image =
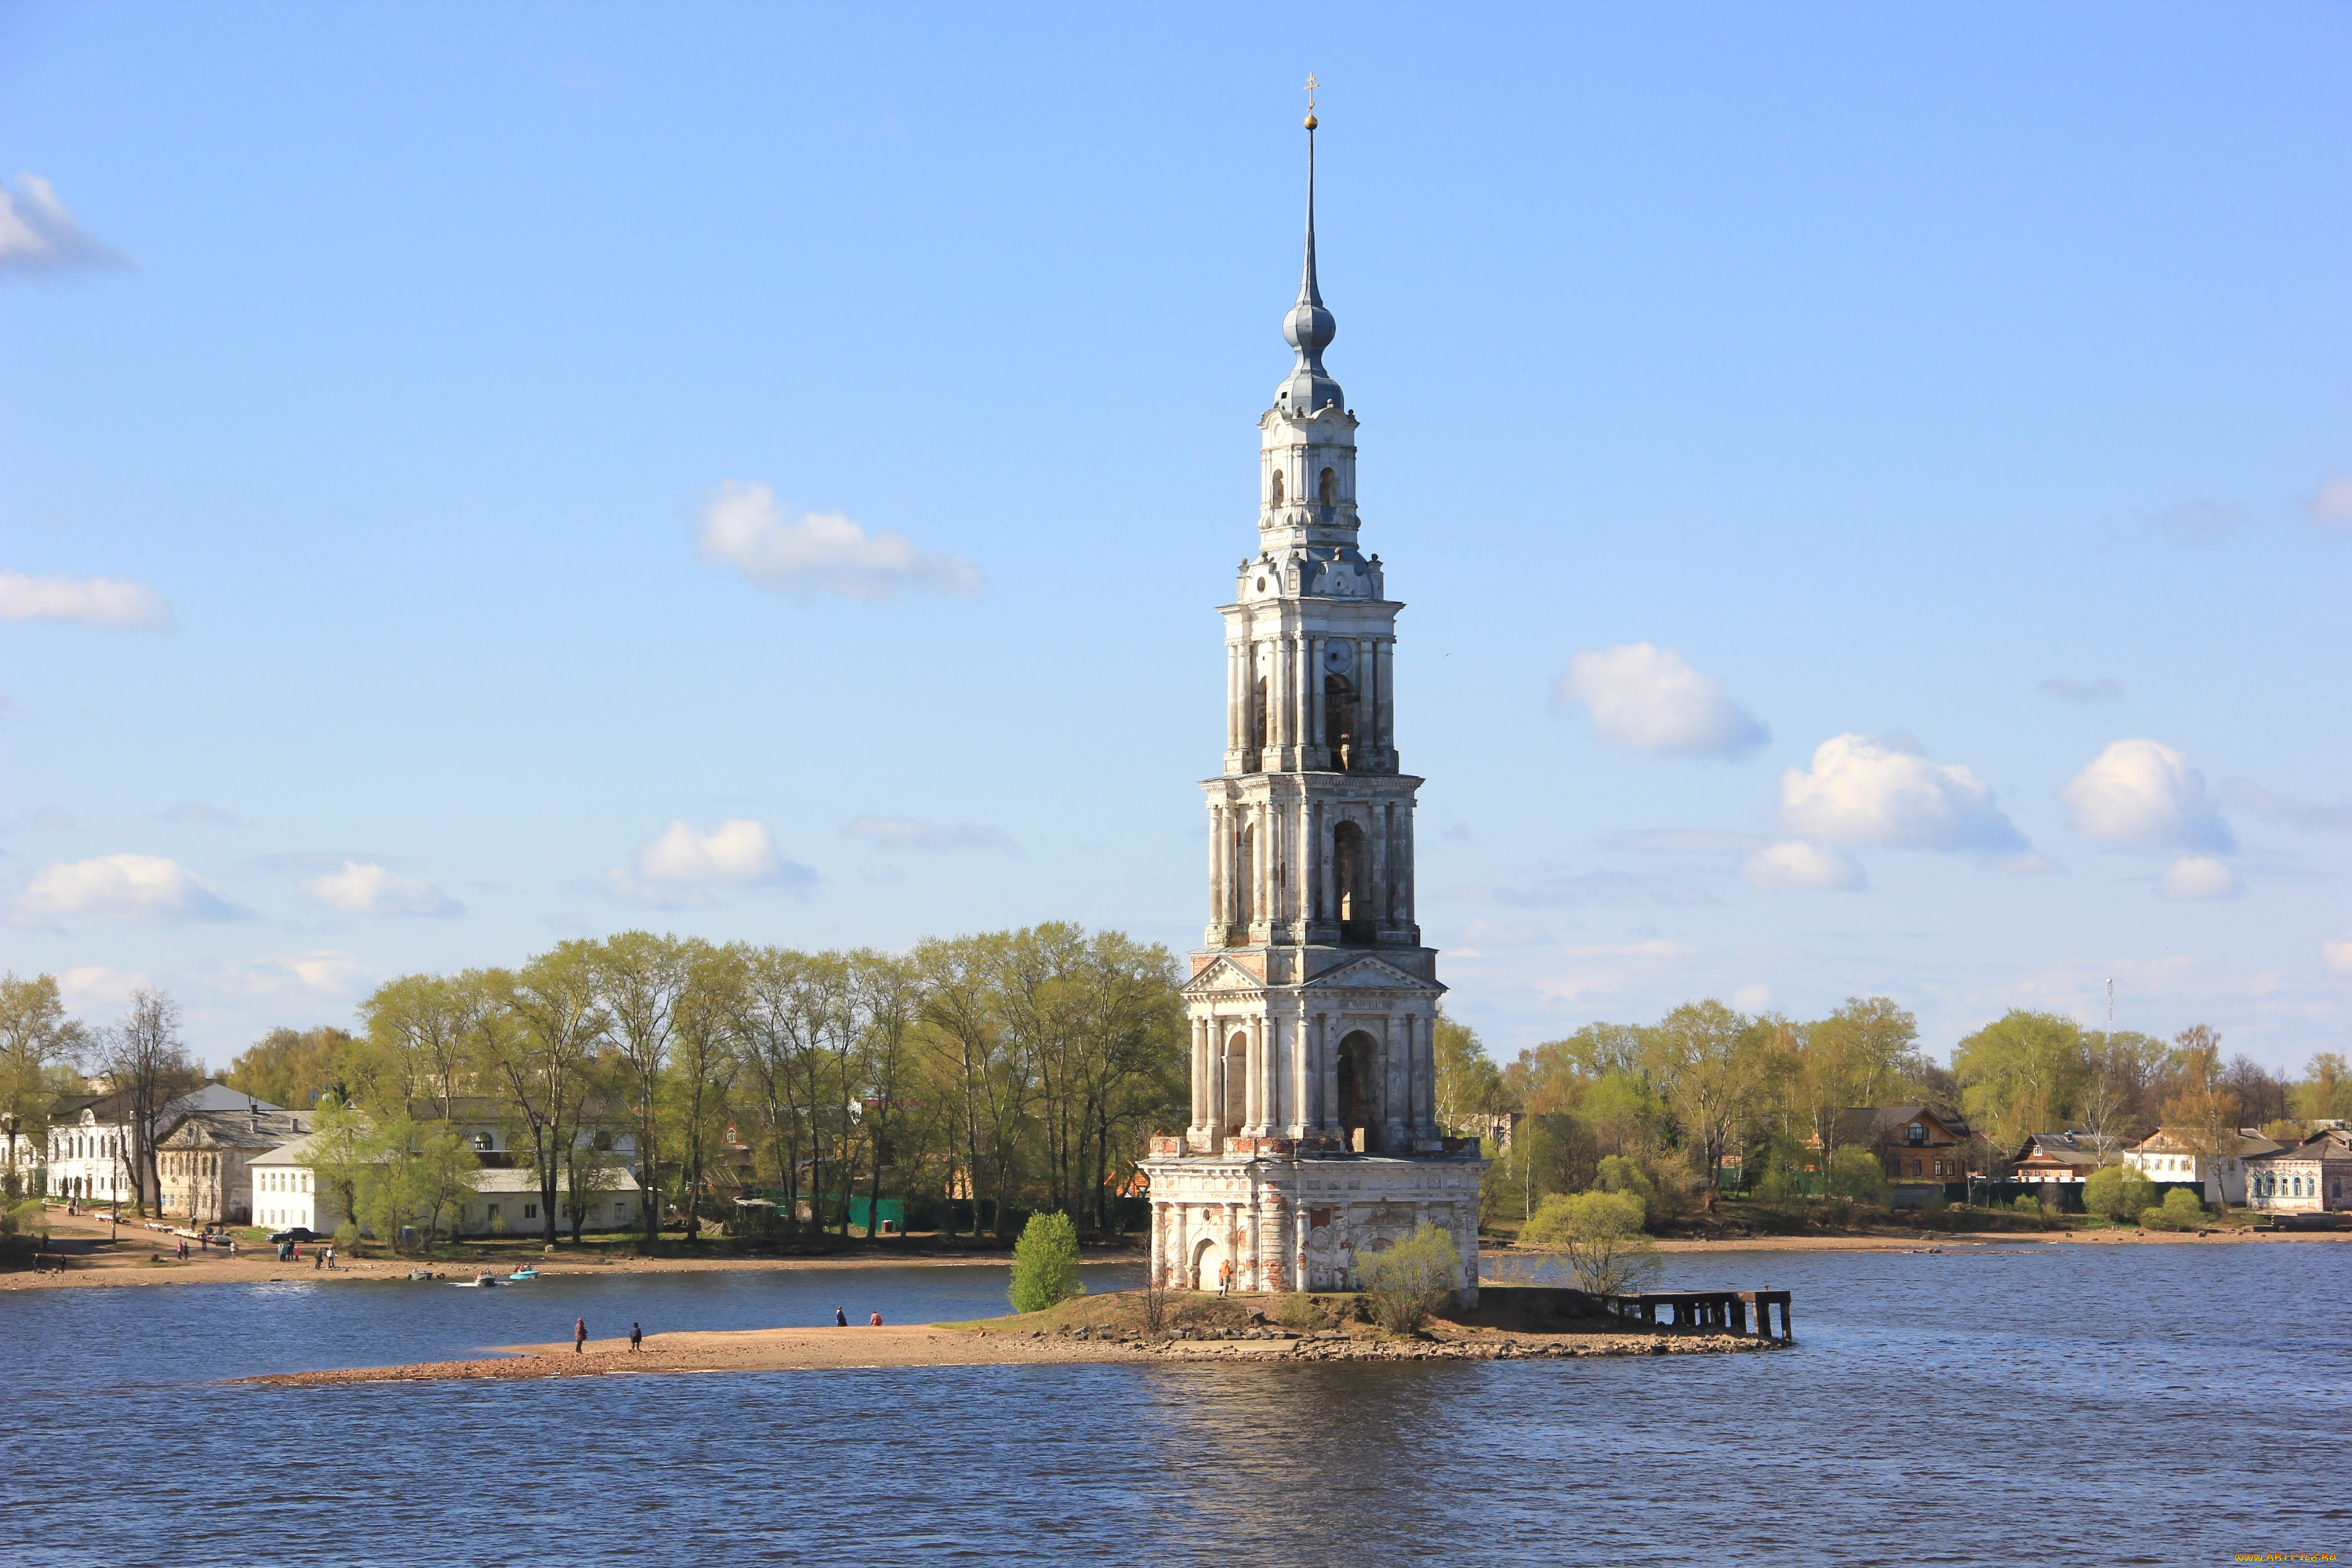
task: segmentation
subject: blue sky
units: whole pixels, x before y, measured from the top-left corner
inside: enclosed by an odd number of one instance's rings
[[[1640,1020],[1701,994],[1811,1016],[1858,992],[1899,997],[1937,1050],[2011,1005],[2055,1009],[2163,1033],[2205,1020],[2256,1058],[2295,1068],[2352,1026],[2352,11],[2339,5],[1348,8],[132,6],[0,5],[0,744],[7,966],[60,973],[76,1008],[102,1020],[141,980],[171,987],[215,1065],[274,1023],[338,1022],[390,974],[516,960],[558,939],[641,925],[806,946],[867,944],[1066,917],[1192,947],[1206,917],[1200,779],[1220,764],[1223,598],[1255,535],[1256,420],[1288,363],[1278,324],[1297,284],[1304,77],[1322,79],[1321,248],[1336,373],[1360,417],[1365,537],[1402,600],[1399,744],[1423,788],[1421,914],[1461,1015],[1502,1055],[1598,1017]]]

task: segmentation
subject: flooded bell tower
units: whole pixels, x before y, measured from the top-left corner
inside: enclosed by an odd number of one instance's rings
[[[1263,1291],[1354,1288],[1359,1260],[1429,1223],[1449,1233],[1463,1259],[1465,1295],[1475,1302],[1477,1279],[1478,1142],[1443,1136],[1435,1120],[1433,1029],[1442,986],[1414,917],[1412,815],[1420,779],[1400,771],[1392,686],[1399,603],[1387,598],[1381,558],[1360,551],[1354,415],[1322,360],[1337,326],[1318,290],[1315,226],[1315,114],[1309,99],[1305,256],[1299,293],[1282,327],[1296,361],[1261,421],[1259,551],[1240,563],[1233,602],[1223,606],[1226,701],[1223,773],[1203,782],[1210,818],[1209,924],[1183,992],[1191,1025],[1191,1118],[1184,1135],[1155,1138],[1143,1167],[1151,1186],[1153,1279],[1174,1288]]]

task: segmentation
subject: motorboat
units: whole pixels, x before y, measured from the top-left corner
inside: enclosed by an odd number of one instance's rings
[[[527,1282],[540,1278],[540,1271],[534,1267],[526,1265],[512,1271],[507,1278],[509,1282]]]
[[[479,1274],[473,1279],[452,1282],[455,1288],[489,1288],[500,1285],[504,1282],[488,1272]]]

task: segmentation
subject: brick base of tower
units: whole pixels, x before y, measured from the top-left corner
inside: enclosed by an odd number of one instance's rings
[[[1480,1177],[1486,1166],[1475,1140],[1444,1140],[1454,1147],[1426,1154],[1393,1156],[1300,1152],[1286,1139],[1233,1140],[1235,1146],[1213,1156],[1186,1153],[1181,1138],[1156,1138],[1143,1168],[1150,1184],[1152,1213],[1151,1279],[1166,1288],[1213,1290],[1225,1281],[1240,1291],[1345,1290],[1359,1287],[1362,1261],[1428,1224],[1448,1234],[1463,1259],[1461,1306],[1476,1305],[1479,1279],[1477,1222]]]

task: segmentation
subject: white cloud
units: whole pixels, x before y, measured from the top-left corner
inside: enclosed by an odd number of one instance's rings
[[[765,825],[751,819],[729,819],[707,834],[678,819],[638,851],[633,868],[615,868],[605,873],[605,889],[616,897],[657,907],[690,907],[709,902],[706,889],[716,886],[803,886],[817,880],[814,869],[783,858]]]
[[[2175,861],[2158,880],[2156,891],[2162,897],[2177,900],[2206,900],[2233,897],[2243,891],[2243,880],[2233,868],[2221,860],[2208,857],[2185,857]]]
[[[865,838],[884,848],[913,848],[934,852],[967,848],[1012,848],[1009,837],[997,828],[976,825],[937,825],[908,818],[864,816],[848,824],[844,830],[849,837]]]
[[[29,173],[19,173],[16,191],[0,183],[0,274],[58,274],[71,271],[129,268],[128,258],[89,234],[57,195],[48,180]]]
[[[12,570],[0,569],[0,621],[53,620],[110,629],[166,629],[173,622],[171,607],[162,595],[143,584],[110,578],[35,577]]]
[[[2340,973],[2352,973],[2352,936],[2342,939],[2325,939],[2321,945],[2324,961],[2330,969]]]
[[[793,519],[768,485],[726,481],[706,500],[697,543],[705,563],[733,567],[757,586],[805,597],[823,591],[874,602],[887,601],[908,588],[955,595],[978,595],[984,585],[978,569],[963,557],[921,550],[904,535],[886,530],[871,533],[840,512],[808,512]]]
[[[1769,742],[1770,729],[1728,696],[1720,680],[1694,669],[1676,650],[1643,642],[1575,653],[1555,687],[1554,702],[1561,710],[1584,713],[1599,739],[1639,752],[1737,759]]]
[[[2338,472],[2331,472],[2324,478],[2306,504],[2313,521],[2319,526],[2352,530],[2352,478]]]
[[[1866,887],[1866,877],[1860,864],[1841,850],[1801,839],[1789,839],[1766,846],[1747,856],[1741,866],[1741,877],[1751,886],[1765,891],[1813,890],[1857,890]]]
[[[348,913],[386,916],[445,917],[463,914],[464,906],[446,895],[429,880],[400,877],[380,864],[347,859],[340,870],[303,881],[302,891],[316,901]]]
[[[2052,677],[2041,682],[2041,690],[2065,702],[2090,703],[2123,700],[2126,693],[2120,682],[2111,678],[2103,677],[2094,681],[2084,681],[2064,677]]]
[[[369,967],[353,954],[330,950],[318,950],[305,952],[273,954],[233,965],[223,973],[229,988],[257,995],[279,995],[299,992],[330,998],[355,995],[362,988]]]
[[[168,858],[129,853],[76,861],[58,861],[37,873],[18,900],[18,911],[37,915],[105,915],[119,919],[157,921],[205,921],[238,920],[247,915],[194,873]]]
[[[1789,769],[1780,779],[1780,821],[1791,835],[1846,847],[1865,846],[2013,855],[2030,847],[1997,804],[1993,791],[1964,765],[1931,763],[1906,739],[1843,734],[1822,742],[1814,752],[1810,771]]]
[[[2185,753],[2151,739],[2115,741],[2059,792],[2078,829],[2087,836],[2112,843],[2155,850],[2228,850],[2235,847],[2234,837],[2206,792],[2203,774],[2189,767]]]
[[[107,1012],[125,1005],[133,991],[152,984],[149,975],[143,972],[123,972],[99,965],[65,969],[58,974],[61,999],[69,1012],[84,1015]]]
[[[1732,1005],[1738,1010],[1751,1014],[1761,1012],[1770,1002],[1772,994],[1770,986],[1762,983],[1738,987],[1732,994]]]

